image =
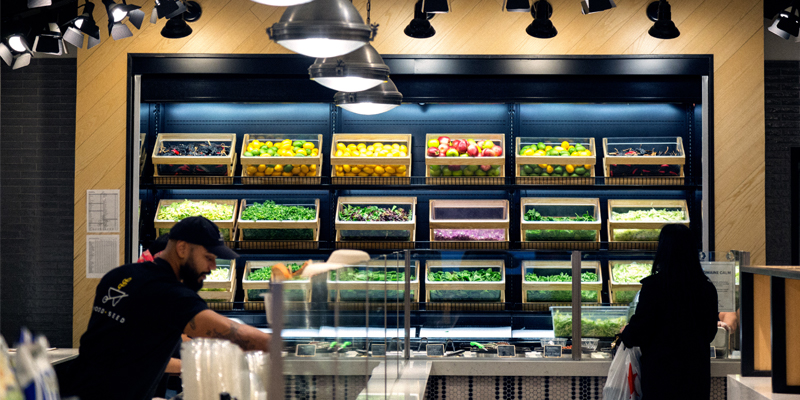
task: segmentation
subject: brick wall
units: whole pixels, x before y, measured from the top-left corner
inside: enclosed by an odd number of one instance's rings
[[[3,64],[0,74],[0,332],[10,343],[16,341],[21,325],[46,336],[54,347],[72,347],[73,246],[76,84],[77,71],[76,58],[55,58],[51,59],[34,59],[30,66],[14,71]]]

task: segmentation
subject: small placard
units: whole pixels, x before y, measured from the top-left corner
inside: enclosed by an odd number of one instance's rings
[[[562,346],[558,345],[545,345],[544,348],[544,357],[547,358],[558,358],[562,357]]]
[[[428,357],[443,357],[445,352],[444,348],[444,344],[428,344],[426,347],[426,353]]]
[[[370,355],[380,357],[386,356],[387,346],[386,344],[371,344],[371,350],[372,354]]]
[[[316,345],[312,344],[301,344],[296,346],[296,356],[301,357],[312,357],[316,355]]]
[[[498,346],[497,347],[497,351],[498,357],[503,358],[509,358],[514,357],[516,356],[515,347],[516,346],[510,345],[500,345]]]
[[[712,359],[716,359],[716,350],[715,346],[710,346],[710,358]]]

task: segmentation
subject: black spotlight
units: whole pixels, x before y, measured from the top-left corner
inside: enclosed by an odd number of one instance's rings
[[[603,11],[617,7],[613,0],[581,0],[582,13],[584,15]]]
[[[650,28],[649,32],[650,36],[661,39],[672,39],[677,37],[681,34],[671,19],[671,7],[666,0],[661,0],[650,3],[647,8],[647,12],[648,18],[655,22],[654,26]]]
[[[800,32],[800,17],[798,17],[797,1],[793,1],[791,5],[791,11],[787,12],[785,10],[779,13],[773,24],[768,29],[769,31],[782,38],[788,40],[792,36],[797,37]]]
[[[155,0],[155,6],[151,15],[151,23],[156,23],[159,18],[173,19],[187,10],[186,4],[181,0]]]
[[[534,19],[530,25],[526,28],[526,32],[531,36],[543,39],[554,38],[557,34],[557,30],[550,20],[553,12],[552,6],[545,0],[538,0],[534,5],[531,11],[531,14]]]
[[[109,20],[108,23],[109,33],[114,40],[118,40],[133,36],[132,31],[123,23],[126,18],[139,30],[145,17],[144,12],[139,9],[142,7],[135,5],[127,5],[126,0],[122,0],[122,4],[118,4],[113,0],[101,0],[106,7]]]
[[[18,69],[29,65],[33,54],[24,35],[20,33],[15,33],[8,36],[0,43],[0,58],[13,69]]]
[[[72,20],[69,21],[62,27],[64,40],[76,47],[83,49],[84,35],[89,36],[87,48],[91,48],[99,44],[101,40],[99,27],[97,26],[93,16],[95,6],[91,1],[87,1],[83,6],[84,10],[82,14]]]
[[[506,0],[505,7],[506,11],[511,12],[527,12],[531,11],[530,4],[528,0]]]
[[[414,12],[414,17],[408,26],[404,29],[404,33],[409,37],[422,39],[431,37],[435,35],[435,30],[430,23],[428,19],[433,18],[433,14],[428,14],[422,11],[422,0],[418,0],[415,5]]]
[[[193,1],[186,2],[186,11],[171,18],[167,22],[165,26],[161,31],[161,35],[166,38],[175,39],[183,38],[188,36],[192,33],[192,29],[186,22],[193,22],[199,19],[202,14],[202,10],[199,4]]]
[[[448,0],[422,0],[422,8],[423,12],[428,13],[448,13],[449,9]]]
[[[64,48],[62,33],[60,27],[55,23],[48,23],[41,33],[35,37],[33,48],[32,47],[34,53],[42,53],[60,56],[65,53],[65,46]]]

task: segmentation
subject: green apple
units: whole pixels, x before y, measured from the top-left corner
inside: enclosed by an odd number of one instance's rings
[[[452,176],[454,172],[447,168],[441,170],[443,176]]]
[[[487,176],[487,172],[480,169],[478,169],[475,173],[476,176]]]
[[[437,139],[432,139],[428,141],[428,148],[433,147],[438,147],[440,143],[439,142]]]
[[[466,176],[474,176],[476,172],[468,169],[464,169],[463,171],[463,175]]]
[[[441,170],[441,166],[439,165],[432,165],[431,164],[430,169],[433,173],[435,171],[439,171]]]
[[[473,172],[477,171],[479,168],[479,166],[477,165],[468,165],[465,169],[470,171]]]
[[[484,149],[491,149],[493,146],[494,148],[494,143],[490,140],[485,140],[482,147]]]
[[[463,176],[463,170],[452,171],[452,176],[457,177]]]
[[[442,172],[440,168],[439,170],[433,171],[435,170],[430,170],[430,176],[441,176],[442,174]]]

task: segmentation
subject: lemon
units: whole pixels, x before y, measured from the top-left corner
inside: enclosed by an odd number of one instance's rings
[[[584,168],[587,170],[589,170],[593,167],[591,165],[587,164],[585,166],[584,164]]]
[[[361,172],[362,169],[358,167],[352,167],[350,171],[351,172],[356,174]],[[345,172],[347,172],[346,169]]]
[[[366,177],[370,175],[364,172],[361,172],[356,175],[360,177]]]
[[[266,176],[264,172],[257,172],[253,175],[257,177],[262,177]]]
[[[407,155],[407,153],[402,151],[399,152],[399,157],[406,157]]]
[[[538,166],[543,169],[549,168],[548,167],[549,165],[547,164],[539,164]]]
[[[388,166],[385,168],[385,172],[390,174],[394,174],[398,171],[396,169],[390,166]]]
[[[348,150],[349,151],[345,151],[343,156],[346,157],[351,157],[352,155],[352,153]]]
[[[305,142],[302,147],[306,149],[314,149],[315,147],[314,143],[309,142]]]
[[[400,151],[403,152],[407,153],[408,151],[408,149],[406,145],[400,145]]]
[[[386,172],[384,168],[380,166],[376,166],[374,169],[375,173],[380,174],[384,174],[382,173]]]
[[[337,177],[341,177],[344,176],[344,173],[340,171],[337,171],[336,174]]]
[[[314,176],[316,175],[316,171],[315,170],[311,170],[305,174],[307,175],[305,176]]]
[[[549,150],[553,149],[553,147],[548,145],[548,147],[547,145],[544,149],[545,151],[549,151]]]
[[[346,150],[346,146],[342,143],[338,143],[336,147],[338,150],[342,151]]]
[[[358,150],[354,150],[351,152],[352,156],[358,157],[362,155],[361,154]]]
[[[391,145],[392,149],[396,150],[400,150],[400,145],[398,143],[394,143]]]
[[[263,172],[267,175],[271,175],[275,172],[274,168],[269,167]]]
[[[316,171],[317,167],[317,165],[316,164],[312,164],[311,166],[310,164],[310,170],[312,171]]]
[[[377,142],[372,145],[376,148],[382,148],[383,146],[383,144],[379,142]]]
[[[534,151],[534,150],[529,148],[522,154],[525,156],[533,156],[535,152]]]
[[[283,172],[281,176],[286,177],[291,177],[292,175],[292,173],[290,172]]]
[[[548,174],[552,174],[554,170],[554,168],[552,166],[548,165],[547,164],[546,171]]]
[[[407,166],[400,165],[402,166],[398,166],[396,169],[398,173],[405,173],[407,168],[405,167]]]
[[[258,172],[262,172],[266,170],[266,165],[262,164],[260,165],[258,165],[257,170]]]
[[[284,168],[284,166],[279,164],[275,166],[274,169],[275,172],[283,172]]]
[[[258,172],[258,170],[256,166],[250,165],[246,168],[248,174],[251,175],[257,172]]]
[[[362,170],[362,171],[368,174],[372,174],[374,171],[374,169],[372,168],[367,167]]]
[[[375,149],[373,145],[369,145],[371,146],[367,146],[367,150],[370,151],[370,152],[375,150]]]
[[[276,171],[270,176],[277,177],[278,177],[282,175],[282,173],[277,171]]]
[[[567,173],[571,173],[570,174],[574,172],[574,168],[573,165],[566,165],[565,168]]]
[[[355,177],[356,175],[355,173],[349,172],[351,173],[346,173],[345,176],[350,177]]]
[[[568,141],[564,141],[561,143],[561,147],[564,149],[568,149],[570,146]]]
[[[302,165],[300,169],[302,173],[306,173],[309,172],[309,167],[305,165]]]
[[[390,177],[393,175],[389,173],[384,173],[379,176],[384,177]]]
[[[338,150],[335,155],[337,157],[342,157],[344,154],[342,150]]]

